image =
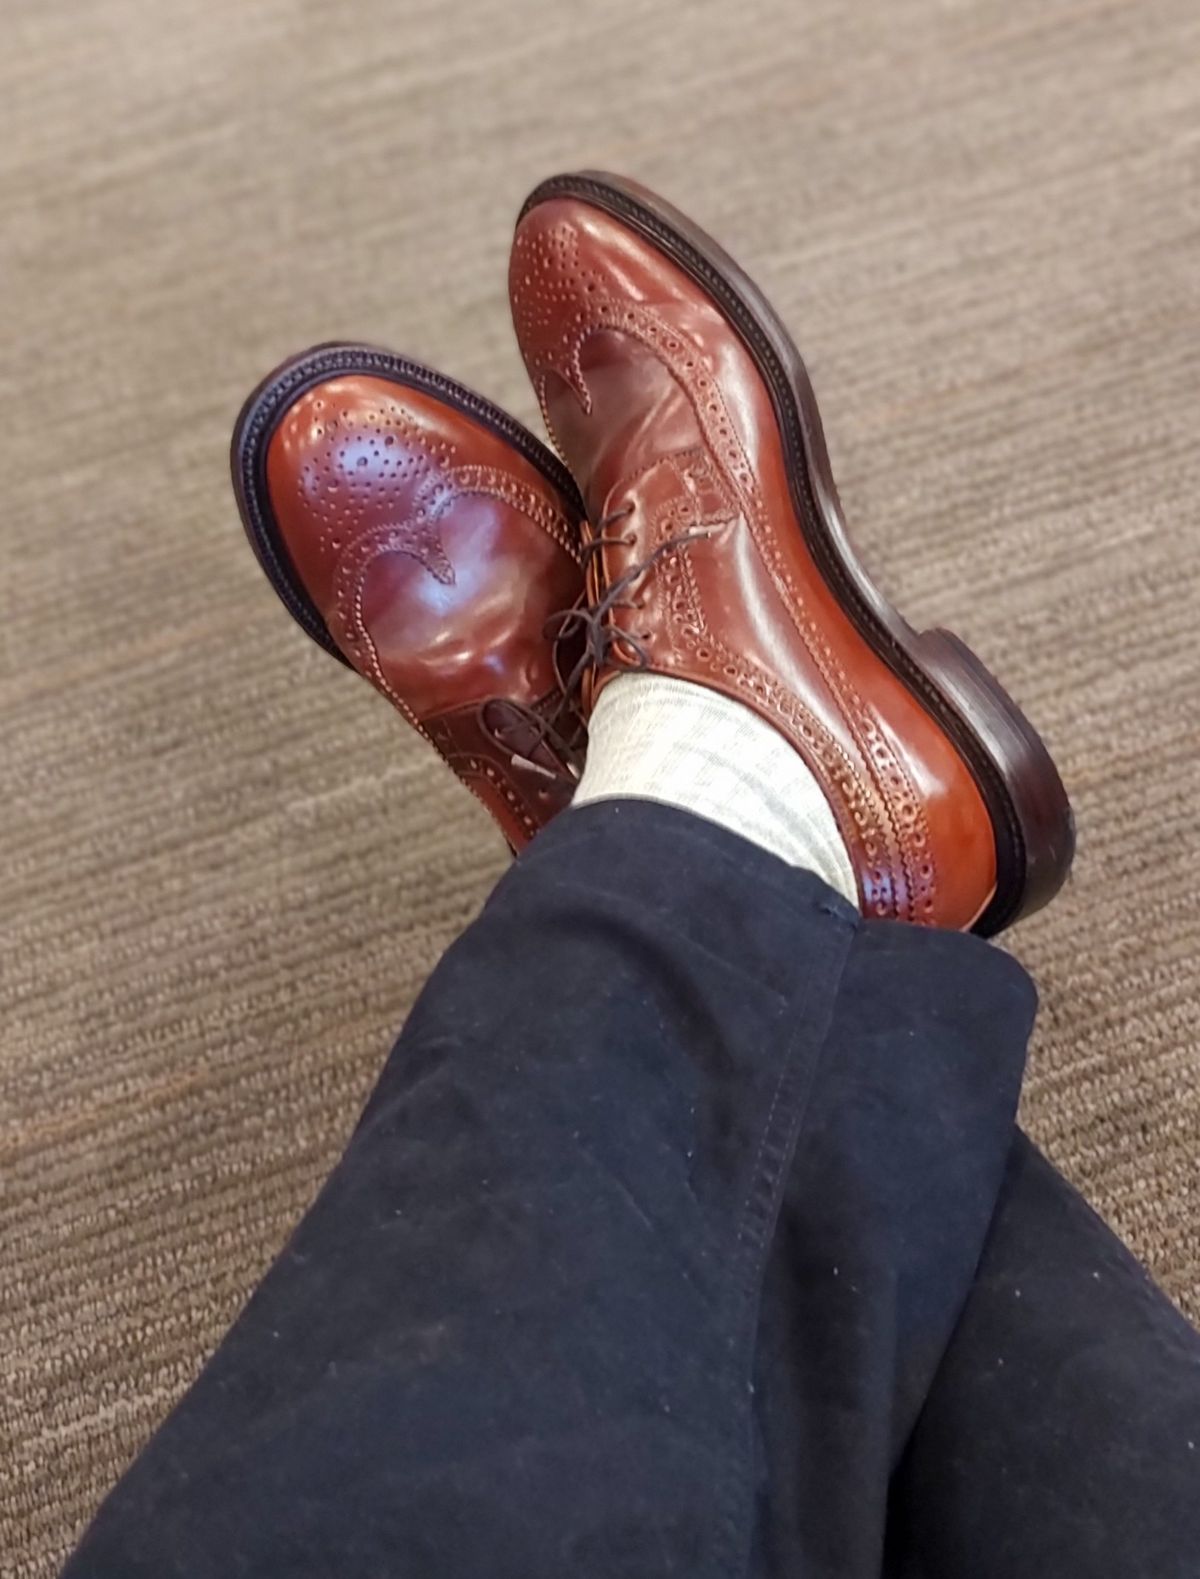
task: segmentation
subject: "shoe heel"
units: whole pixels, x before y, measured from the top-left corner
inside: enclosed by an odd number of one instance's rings
[[[975,929],[990,935],[1047,904],[1065,881],[1075,849],[1074,817],[1060,775],[1042,739],[1000,683],[961,639],[949,631],[934,628],[919,635],[911,651],[927,676],[947,700],[971,738],[964,754],[974,767],[996,831],[998,867],[996,896]]]

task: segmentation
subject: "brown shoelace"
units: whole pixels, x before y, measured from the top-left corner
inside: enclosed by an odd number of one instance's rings
[[[626,632],[607,619],[616,610],[642,610],[644,602],[627,596],[642,577],[685,544],[709,536],[707,529],[692,528],[665,539],[651,553],[618,576],[593,603],[588,604],[586,591],[575,605],[549,616],[542,634],[554,643],[554,667],[560,690],[560,701],[545,715],[522,704],[507,702],[535,731],[530,751],[545,743],[567,765],[573,777],[579,776],[572,765],[584,727],[581,697],[586,675],[598,672],[615,657],[625,668],[641,671],[649,667],[648,632]],[[611,529],[635,511],[632,502],[600,519],[582,550],[585,572],[604,548],[635,545],[637,539],[629,532],[613,535]],[[579,639],[583,645],[565,676],[561,656],[564,647]],[[569,735],[562,729],[565,720],[573,720]]]

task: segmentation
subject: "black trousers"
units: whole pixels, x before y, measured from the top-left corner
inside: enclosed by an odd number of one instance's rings
[[[1200,1571],[1200,1339],[1090,1210],[1013,1126],[1035,992],[1011,958],[976,939],[863,921],[816,879],[699,820],[650,803],[610,802],[569,813],[534,843],[437,970],[414,1009],[340,1166],[200,1379],[104,1506],[66,1571],[71,1578],[588,1579],[743,1576],[1193,1579]]]

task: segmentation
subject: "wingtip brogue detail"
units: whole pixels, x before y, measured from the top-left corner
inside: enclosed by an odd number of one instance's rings
[[[1070,864],[1070,812],[1052,763],[1028,724],[982,666],[914,631],[882,599],[845,540],[816,409],[798,354],[752,285],[703,233],[648,194],[616,177],[558,177],[533,194],[517,226],[510,275],[514,324],[551,436],[579,482],[592,520],[619,527],[589,529],[588,607],[611,635],[590,642],[595,671],[584,691],[589,703],[621,669],[636,665],[700,682],[747,703],[783,732],[823,783],[858,871],[862,907],[869,915],[992,931],[1049,897]]]
[[[558,461],[513,419],[440,375],[372,347],[326,345],[284,364],[250,397],[237,424],[233,447],[234,484],[248,535],[278,594],[308,633],[366,677],[429,742],[491,812],[514,850],[520,848],[569,802],[582,762],[584,733],[581,716],[560,683],[552,619],[578,600],[583,561],[578,494]]]

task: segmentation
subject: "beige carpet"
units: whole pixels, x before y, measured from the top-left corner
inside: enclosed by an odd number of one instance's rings
[[[510,222],[527,187],[555,169],[595,163],[635,174],[696,214],[764,281],[799,334],[823,399],[843,496],[869,558],[911,617],[954,624],[994,664],[1048,735],[1076,799],[1082,833],[1076,880],[1061,901],[1011,940],[1044,993],[1026,1112],[1035,1136],[1131,1241],[1193,1317],[1200,1315],[1200,1087],[1196,813],[1200,513],[1200,13],[1193,0],[865,0],[551,4],[281,0],[44,0],[6,15],[0,79],[0,721],[0,1243],[0,1572],[49,1576],[99,1497],[189,1382],[330,1165],[421,980],[505,863],[485,818],[367,689],[303,639],[278,606],[242,542],[226,479],[227,432],[245,390],[282,355],[324,337],[362,336],[434,362],[532,418],[503,296]]]

